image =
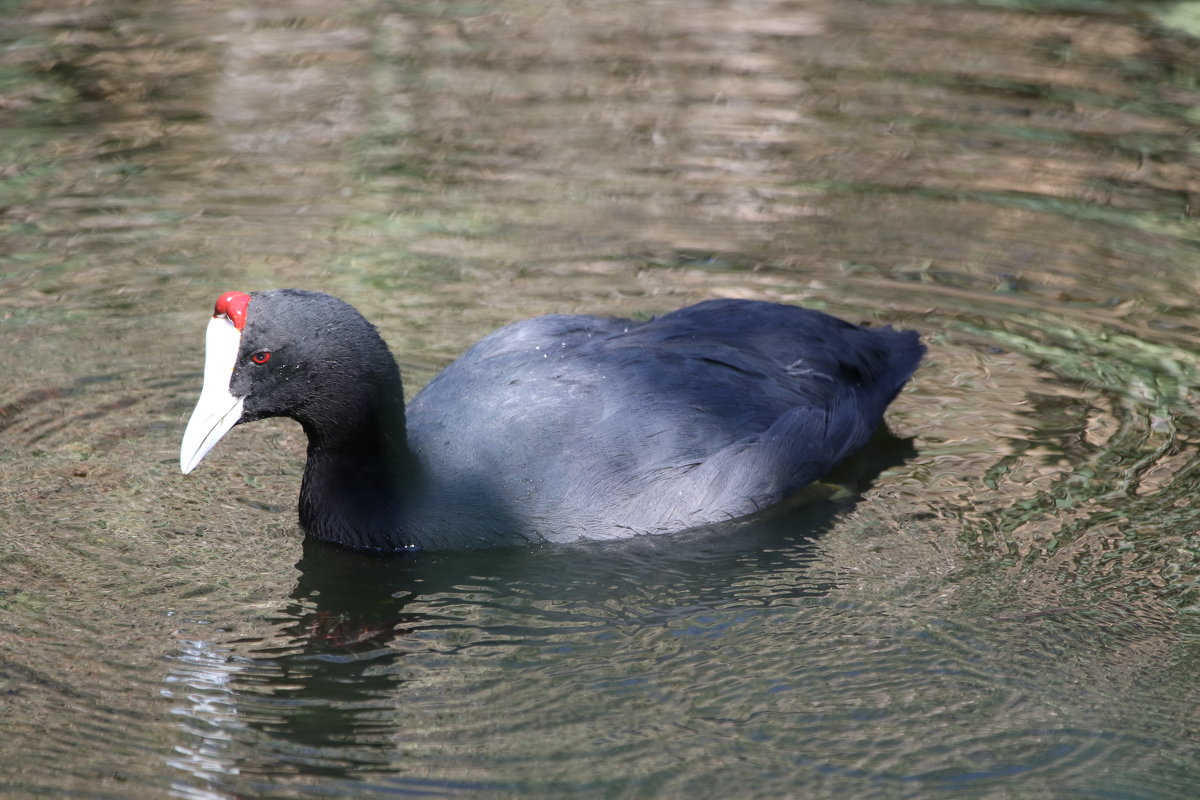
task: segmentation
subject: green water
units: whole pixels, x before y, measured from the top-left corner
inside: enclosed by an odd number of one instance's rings
[[[43,0],[0,4],[0,700],[0,795],[17,798],[457,797],[1194,798],[1200,785],[1195,710],[1200,699],[1200,535],[1195,300],[1200,284],[1197,3],[734,2],[473,3]],[[199,390],[203,326],[218,293],[277,286],[317,289],[344,296],[376,323],[395,350],[411,391],[490,329],[541,312],[649,315],[718,295],[770,299],[921,331],[931,353],[887,417],[896,441],[829,481],[810,505],[741,535],[399,560],[372,560],[304,543],[293,518],[305,443],[297,426],[277,419],[233,431],[190,477],[177,474],[179,436]]]

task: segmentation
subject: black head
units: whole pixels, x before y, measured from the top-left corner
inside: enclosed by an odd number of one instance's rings
[[[214,444],[235,424],[276,416],[293,418],[303,425],[311,442],[335,442],[341,439],[385,436],[394,441],[403,439],[404,421],[402,385],[396,363],[375,328],[350,305],[326,294],[288,289],[246,293],[231,292],[221,296],[209,326],[204,387],[184,437],[180,463],[185,473],[191,470]]]
[[[367,413],[382,397],[401,393],[398,370],[393,357],[374,326],[350,305],[327,294],[290,289],[280,289],[251,293],[237,359],[229,386],[232,395],[244,398],[241,422],[276,416],[289,417],[320,433]]]

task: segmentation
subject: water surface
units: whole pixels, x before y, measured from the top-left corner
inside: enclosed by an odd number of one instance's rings
[[[0,785],[7,797],[433,797],[1190,798],[1195,795],[1200,516],[1196,510],[1198,224],[1196,3],[698,2],[470,3],[40,0],[4,4],[0,81]],[[220,291],[284,285],[330,291],[356,304],[393,344],[412,390],[487,331],[520,317],[556,311],[645,316],[718,295],[770,299],[921,331],[930,358],[889,412],[890,438],[823,484],[801,509],[738,532],[611,545],[375,560],[303,542],[293,517],[304,447],[298,426],[276,419],[232,432],[191,477],[177,474],[178,438],[199,389],[206,310]]]

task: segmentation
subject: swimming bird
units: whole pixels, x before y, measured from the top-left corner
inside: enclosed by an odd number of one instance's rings
[[[309,445],[298,505],[300,526],[312,537],[354,549],[394,551],[621,538],[709,527],[752,515],[786,500],[864,445],[881,421],[886,408],[917,368],[925,350],[916,332],[858,326],[821,312],[764,301],[713,299],[644,321],[583,315],[546,315],[507,325],[476,343],[405,404],[400,370],[378,331],[352,306],[327,294],[291,289],[223,293],[208,324],[202,392],[183,436],[180,465],[188,474],[234,425],[269,417],[290,417],[302,426]]]

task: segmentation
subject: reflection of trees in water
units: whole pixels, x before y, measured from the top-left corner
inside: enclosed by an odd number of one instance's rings
[[[965,524],[958,537],[974,550],[1010,564],[1023,581],[1041,584],[1047,602],[1084,603],[1104,599],[1153,603],[1162,599],[1177,607],[1193,605],[1200,597],[1194,584],[1200,577],[1200,539],[1195,534],[1197,520],[1191,501],[1200,468],[1193,445],[1200,437],[1194,406],[1194,386],[1200,385],[1200,369],[1185,349],[1155,342],[1150,330],[1144,340],[1048,322],[1023,336],[1009,335],[1005,342],[1041,357],[1051,379],[1023,393],[1023,430],[1009,432],[995,461],[975,478],[987,491],[974,484],[955,510]]]

